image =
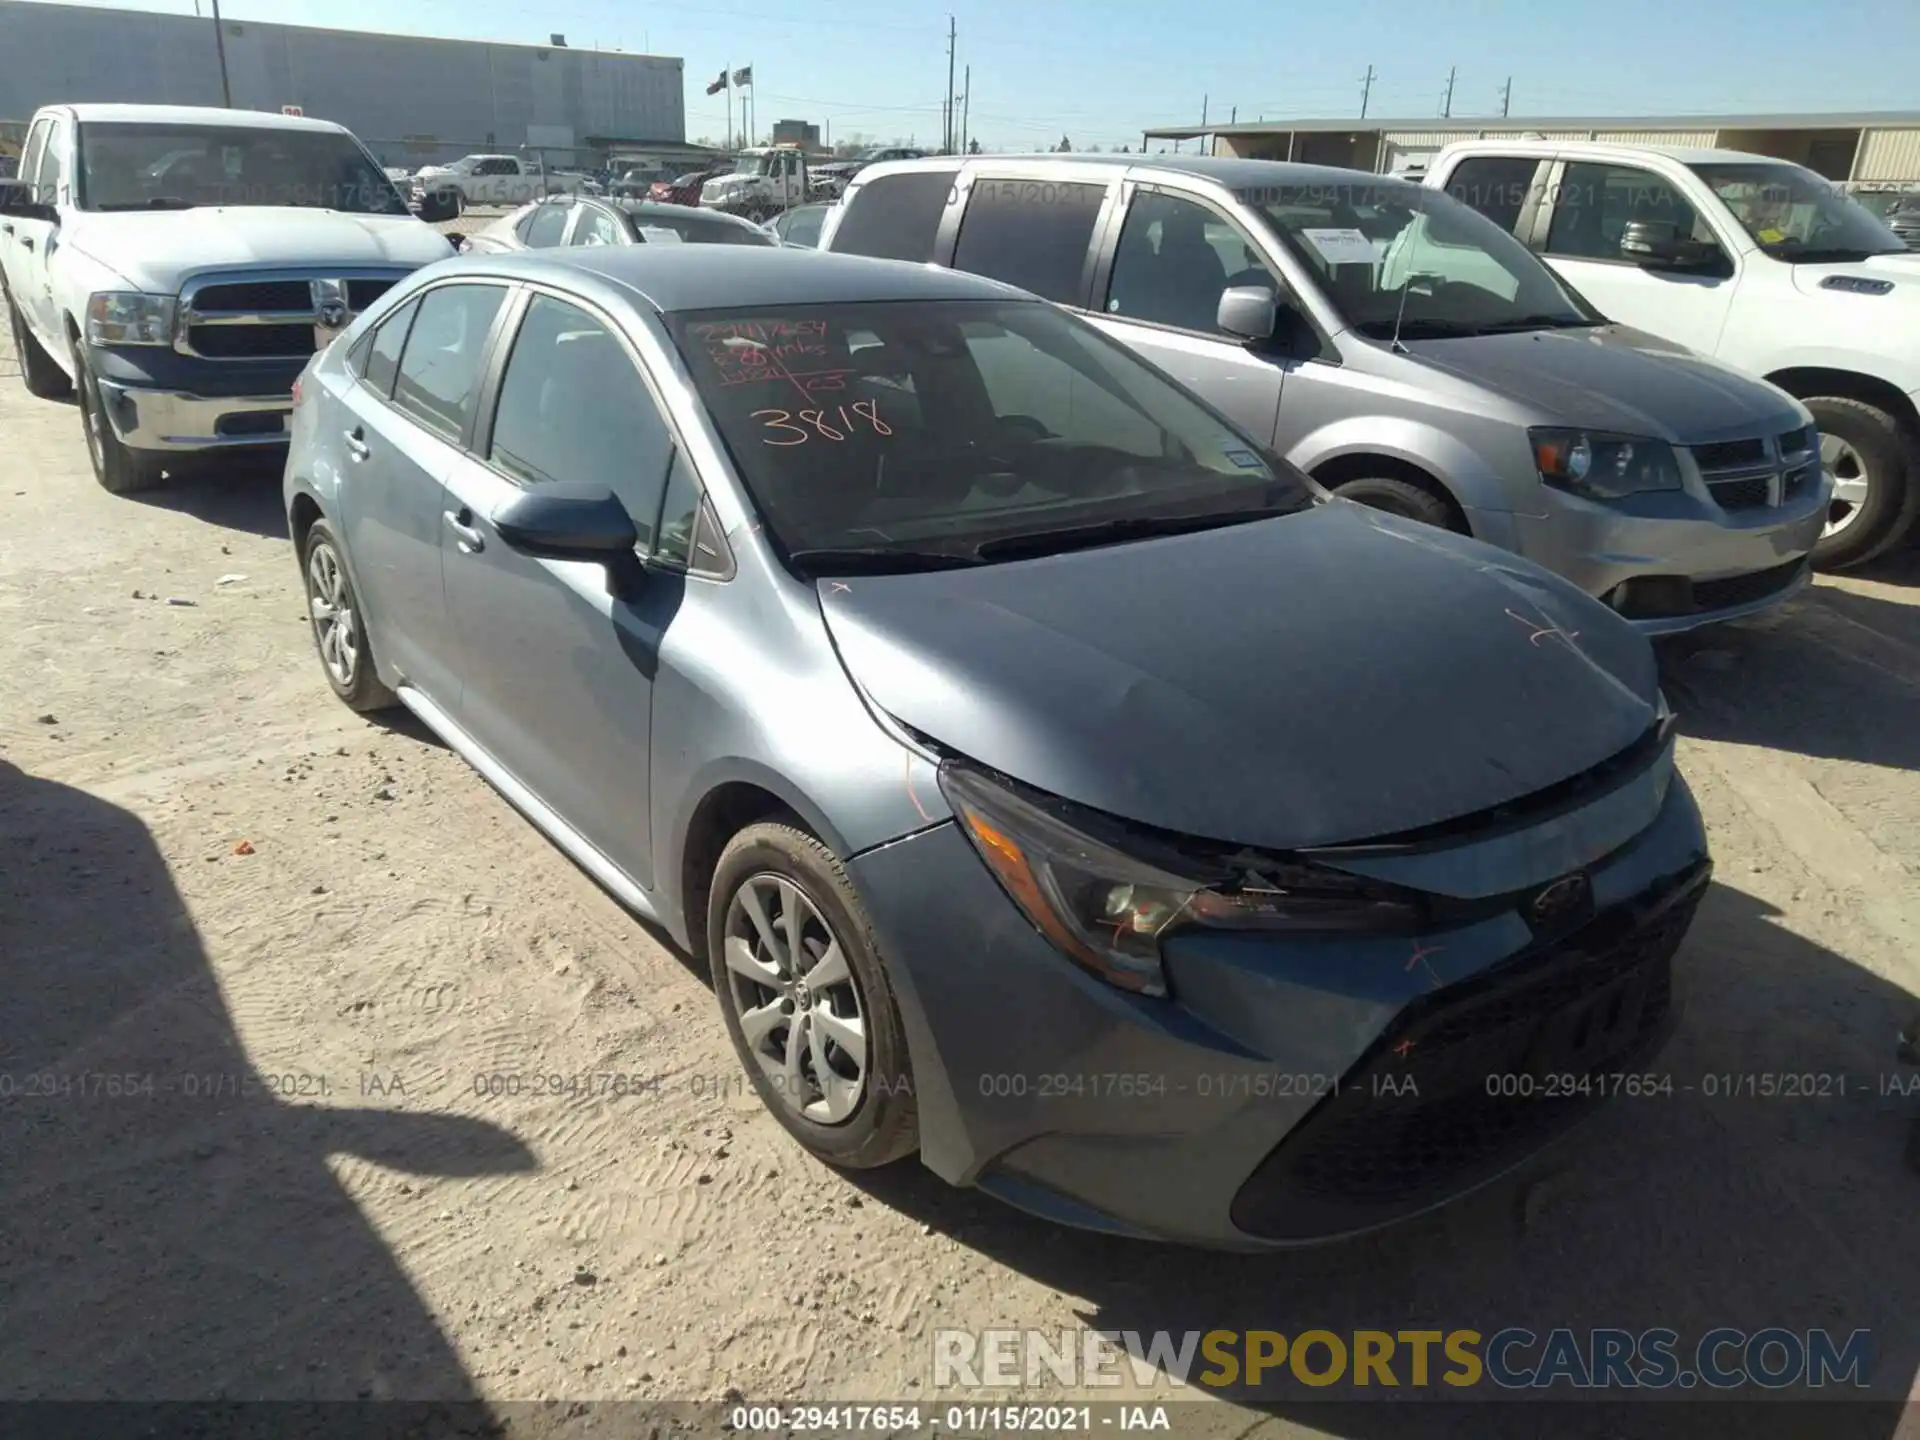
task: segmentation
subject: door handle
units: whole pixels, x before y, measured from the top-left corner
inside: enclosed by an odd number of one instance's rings
[[[485,539],[482,533],[472,525],[473,515],[469,508],[463,506],[460,510],[443,512],[443,518],[457,538],[457,548],[464,554],[478,553],[485,548]]]
[[[14,234],[14,227],[12,223],[0,224],[0,232],[9,235]]]
[[[348,452],[356,460],[367,460],[370,456],[370,447],[364,442],[364,428],[357,426],[352,430],[345,432],[345,441]]]
[[[30,235],[24,235],[19,237],[22,244],[25,248],[31,250],[36,248],[36,240]]]

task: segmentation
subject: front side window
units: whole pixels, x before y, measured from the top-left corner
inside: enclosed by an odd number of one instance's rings
[[[349,134],[288,128],[88,121],[78,127],[79,183],[75,203],[92,211],[251,206],[292,206],[368,214],[407,214],[406,204],[395,185]]]
[[[1446,192],[1510,233],[1515,231],[1538,172],[1540,161],[1535,157],[1477,156],[1465,159],[1454,169],[1446,185]]]
[[[1141,190],[1130,205],[1116,250],[1105,308],[1113,316],[1216,335],[1219,303],[1222,293],[1231,286],[1261,286],[1278,293],[1278,285],[1250,241],[1236,225],[1205,204],[1170,194]]]
[[[367,350],[363,382],[383,398],[391,398],[401,355],[418,305],[418,301],[409,301],[380,323]]]
[[[1375,183],[1287,186],[1249,192],[1247,198],[1274,237],[1290,251],[1346,322],[1361,334],[1376,340],[1430,338],[1588,326],[1605,323],[1521,243],[1482,214],[1439,191],[1401,181],[1385,180]]]
[[[1786,163],[1749,162],[1701,164],[1691,167],[1712,189],[1747,234],[1772,258],[1799,262],[1840,262],[1905,251],[1905,246],[1880,217],[1813,171]]]
[[[1090,524],[1203,525],[1284,512],[1311,502],[1305,478],[1103,334],[1048,304],[1018,301],[951,301],[802,306],[676,316],[670,326],[698,391],[776,543],[796,569],[841,563],[849,549],[884,564],[980,563],[999,545],[1039,543],[1050,533]]]
[[[430,429],[455,442],[462,437],[475,406],[488,335],[506,291],[497,285],[455,284],[432,289],[421,300],[402,353],[392,403]]]
[[[524,225],[524,241],[530,248],[545,248],[560,245],[571,211],[570,205],[552,202],[544,202],[536,206]]]
[[[1628,223],[1645,221],[1670,224],[1676,237],[1717,244],[1713,232],[1673,183],[1649,171],[1629,166],[1582,163],[1566,164],[1554,196],[1554,208],[1546,246],[1547,253],[1560,257],[1632,262],[1633,257],[1622,252],[1621,245]]]
[[[954,267],[1011,284],[1053,301],[1078,306],[1085,304],[1082,281],[1093,231],[1106,195],[1105,185],[1029,180],[980,178],[971,185],[953,260]]]
[[[950,170],[912,172],[883,176],[857,188],[839,225],[832,248],[838,252],[923,263],[933,260],[939,227],[957,172]]]
[[[528,308],[508,358],[492,429],[489,459],[501,471],[523,485],[574,483],[604,486],[619,496],[638,528],[643,543],[650,546],[672,444],[671,433],[627,351],[604,324],[580,308],[547,295],[537,295]]]

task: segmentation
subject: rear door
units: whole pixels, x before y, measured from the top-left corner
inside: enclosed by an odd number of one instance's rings
[[[1286,376],[1300,361],[1278,347],[1258,348],[1220,330],[1216,320],[1221,293],[1231,286],[1257,286],[1284,293],[1259,248],[1241,225],[1210,199],[1158,185],[1129,184],[1123,221],[1116,228],[1109,261],[1099,266],[1096,324],[1205,397],[1263,445],[1275,445]]]
[[[51,290],[49,260],[61,242],[59,223],[33,219],[13,219],[18,288],[14,292],[28,322],[43,343],[53,354],[63,355],[67,347],[60,316]],[[43,146],[31,178],[35,199],[42,204],[56,207],[69,203],[71,182],[69,157],[73,136],[73,124],[66,117],[57,115],[48,119]]]
[[[675,440],[636,354],[609,318],[571,299],[530,287],[490,389],[487,420],[449,474],[444,553],[447,603],[458,632],[459,668],[464,681],[458,723],[477,744],[639,885],[651,884],[648,776],[653,675],[663,634],[680,601],[682,582],[654,571],[630,600],[611,596],[604,565],[530,558],[502,542],[490,519],[500,506],[525,489],[556,483],[588,484],[611,490],[624,504],[648,553],[654,548]]]
[[[363,373],[343,397],[350,420],[340,443],[347,456],[341,506],[348,550],[375,640],[391,666],[444,711],[455,714],[461,689],[442,581],[441,541],[446,509],[445,478],[469,440],[490,335],[508,293],[504,284],[470,282],[435,286],[382,322],[366,355]]]
[[[35,223],[7,217],[0,220],[0,270],[4,271],[8,292],[13,296],[29,326],[38,331],[35,315],[25,294],[32,272],[28,267],[28,257],[37,257],[39,244],[38,231],[31,228]],[[35,182],[39,161],[51,123],[49,118],[43,117],[33,122],[21,155],[17,178],[25,184],[28,194],[37,199]],[[34,238],[31,248],[25,241],[28,237]]]

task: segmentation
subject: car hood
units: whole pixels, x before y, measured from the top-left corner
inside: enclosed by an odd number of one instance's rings
[[[149,292],[172,293],[193,273],[248,267],[395,266],[414,268],[448,257],[454,250],[443,235],[411,215],[363,215],[300,207],[207,207],[190,210],[89,213],[74,217],[62,239]]]
[[[1299,515],[981,568],[819,580],[825,620],[849,674],[882,710],[947,747],[1037,788],[1137,823],[1230,843],[1287,850],[1381,837],[1484,811],[1562,781],[1628,748],[1654,724],[1659,700],[1652,647],[1605,606],[1527,562],[1479,543],[1336,500]]]
[[[1790,429],[1805,422],[1786,393],[1726,365],[1627,326],[1607,325],[1589,328],[1407,342],[1406,348],[1421,361],[1538,412],[1540,422],[1659,438],[1675,444],[1697,444]]]
[[[1898,287],[1894,293],[1903,293],[1909,301],[1920,295],[1920,252],[1907,251],[1870,257],[1860,262],[1800,264],[1791,267],[1795,288],[1806,294],[1820,294],[1824,282],[1834,277],[1842,277],[1895,282]]]

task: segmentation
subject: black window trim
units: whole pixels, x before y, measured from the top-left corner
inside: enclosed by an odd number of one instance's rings
[[[954,262],[972,205],[976,185],[998,183],[1072,185],[1096,188],[1102,192],[1082,259],[1077,301],[1061,301],[1040,297],[1075,312],[1084,313],[1091,311],[1094,279],[1101,266],[1104,238],[1122,188],[1119,174],[1090,178],[1077,171],[1063,179],[1043,178],[1034,167],[1026,167],[1029,173],[1018,173],[1021,167],[1003,162],[999,165],[963,166],[950,194],[946,213],[943,213],[940,237],[943,242],[935,253],[943,258],[938,262],[949,268],[960,269]]]
[[[1159,178],[1128,178],[1120,203],[1114,207],[1105,233],[1099,237],[1099,261],[1093,278],[1098,304],[1087,313],[1111,321],[1190,339],[1206,340],[1232,348],[1249,348],[1216,331],[1203,331],[1111,313],[1104,308],[1111,289],[1113,270],[1126,220],[1135,200],[1143,193],[1164,195],[1199,205],[1249,238],[1247,226],[1225,208],[1218,196]],[[1341,353],[1284,266],[1275,267],[1269,254],[1267,267],[1284,288],[1282,298],[1303,321],[1314,341],[1315,353],[1303,355],[1284,354],[1276,350],[1249,351],[1258,359],[1272,363],[1291,362],[1342,365]],[[1273,247],[1267,244],[1257,245],[1264,254]]]
[[[394,307],[395,312],[409,304],[414,304],[414,320],[418,317],[420,305],[430,292],[456,285],[494,287],[508,292],[496,312],[487,335],[482,341],[481,380],[473,411],[466,419],[460,437],[453,437],[425,423],[411,411],[400,406],[391,392],[384,396],[369,386],[365,387],[400,418],[420,433],[460,451],[468,450],[470,438],[486,397],[487,378],[492,361],[492,347],[497,344],[501,321],[511,307],[517,282],[500,276],[482,273],[450,276],[421,287]],[[403,345],[401,359],[404,364],[406,344],[410,343],[413,320],[409,320],[409,334]],[[394,388],[395,392],[400,371],[396,366]]]

